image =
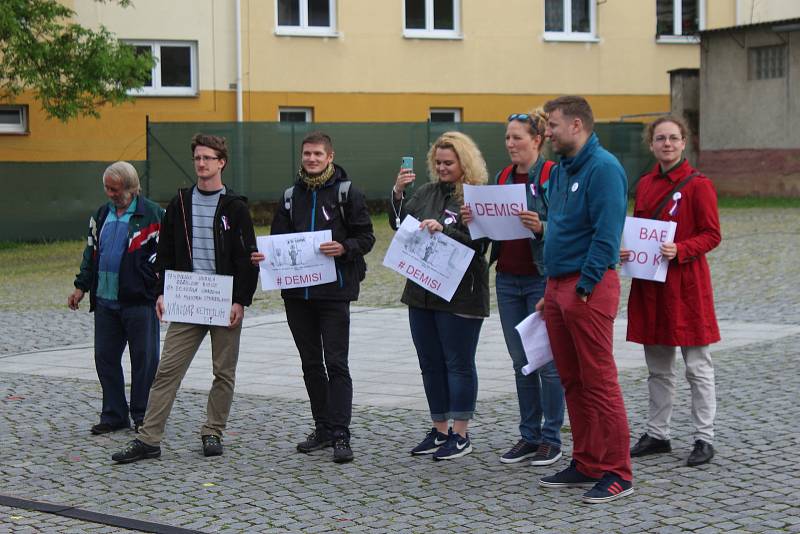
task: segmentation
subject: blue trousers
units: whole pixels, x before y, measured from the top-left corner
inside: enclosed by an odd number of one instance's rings
[[[418,356],[423,382],[432,420],[436,422],[455,420],[468,420],[473,417],[477,398],[478,382],[475,360],[477,346],[483,319],[464,318],[448,312],[409,307],[409,320],[412,337]]]
[[[159,324],[153,304],[127,306],[123,305],[117,310],[98,303],[95,309],[95,332],[94,337],[96,369],[103,393],[102,411],[100,421],[114,426],[123,426],[130,423],[129,416],[135,421],[143,421],[150,389],[159,363]],[[122,357],[126,344],[129,348],[132,374],[131,381],[130,406],[126,400],[124,378],[122,364]]]
[[[538,444],[544,441],[550,444],[561,446],[560,430],[564,419],[565,400],[563,388],[554,361],[548,363],[536,371],[526,376],[520,370],[528,363],[519,334],[514,327],[534,312],[536,303],[544,296],[546,281],[545,277],[517,275],[498,272],[496,278],[496,289],[499,313],[506,344],[513,363],[520,414],[519,428],[522,439],[530,443]]]

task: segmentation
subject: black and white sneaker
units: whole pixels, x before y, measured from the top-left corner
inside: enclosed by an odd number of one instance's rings
[[[544,477],[539,480],[539,485],[543,487],[552,488],[581,487],[591,487],[598,483],[601,479],[590,477],[578,471],[575,460],[572,460],[569,466],[563,470],[551,476]]]
[[[445,460],[458,458],[470,453],[472,449],[471,443],[468,432],[465,437],[460,436],[458,433],[452,432],[449,437],[446,443],[439,447],[437,451],[433,453],[433,460]]]
[[[535,466],[545,466],[553,464],[563,456],[559,446],[554,445],[543,442],[531,459],[530,465]]]
[[[524,460],[535,455],[539,447],[538,444],[531,443],[521,438],[512,448],[500,457],[500,461],[507,464],[516,463]]]
[[[623,480],[619,475],[612,473],[606,473],[598,483],[591,489],[583,495],[582,500],[588,503],[602,503],[609,502],[628,495],[632,494],[634,490],[632,482]]]
[[[448,434],[440,433],[434,426],[420,443],[409,452],[413,455],[420,455],[431,454],[437,451],[440,447],[446,443],[448,439]]]

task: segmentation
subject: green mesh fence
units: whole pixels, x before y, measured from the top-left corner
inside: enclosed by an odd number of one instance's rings
[[[429,146],[442,133],[449,130],[458,130],[472,137],[481,149],[492,176],[508,163],[504,142],[505,124],[493,123],[230,123],[208,123],[150,123],[148,135],[148,157],[147,172],[143,179],[143,190],[152,198],[163,201],[172,197],[178,188],[195,182],[189,145],[192,135],[198,132],[225,136],[228,140],[230,161],[223,177],[227,184],[253,201],[277,201],[285,189],[292,184],[299,165],[299,145],[304,135],[313,130],[322,130],[332,137],[336,154],[336,162],[345,168],[348,174],[370,199],[387,198],[402,156],[413,156],[415,171],[424,180],[426,173],[425,157]],[[640,140],[642,125],[631,123],[596,124],[596,130],[603,145],[618,157],[625,168],[631,183],[644,171],[651,161],[650,155]]]

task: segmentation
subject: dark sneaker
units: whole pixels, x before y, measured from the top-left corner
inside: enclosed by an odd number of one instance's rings
[[[134,422],[134,432],[138,434],[143,425],[143,421],[141,420]]]
[[[539,480],[539,485],[543,487],[554,488],[577,487],[589,487],[598,483],[600,479],[587,476],[578,471],[575,460],[572,460],[569,466],[563,470],[551,476],[544,477]]]
[[[553,464],[563,456],[559,446],[546,443],[543,442],[538,448],[538,449],[531,459],[530,465],[535,466],[545,466]]]
[[[512,448],[500,457],[500,461],[503,463],[516,463],[535,455],[539,446],[536,444],[530,443],[523,439],[520,439]]]
[[[308,453],[326,448],[331,446],[332,442],[327,434],[322,434],[322,432],[316,430],[309,434],[305,441],[298,443],[296,447],[297,451],[304,453]]]
[[[693,450],[690,454],[687,460],[687,465],[692,467],[704,464],[710,462],[713,457],[715,452],[712,444],[702,440],[696,440],[694,446]]]
[[[458,433],[452,432],[448,438],[447,442],[437,449],[433,454],[433,460],[445,460],[458,458],[470,453],[472,449],[471,443],[468,432],[466,437],[461,437]]]
[[[600,481],[591,489],[583,495],[582,500],[588,503],[602,503],[609,502],[633,493],[634,489],[631,481],[626,481],[614,473],[606,473]]]
[[[346,463],[353,460],[353,453],[350,446],[349,439],[345,438],[336,438],[333,443],[333,461],[336,463]]]
[[[652,437],[645,433],[640,438],[636,444],[630,449],[630,457],[640,457],[648,455],[672,452],[671,451],[671,447],[670,440],[663,440]]]
[[[127,443],[124,449],[112,455],[112,460],[121,464],[129,463],[144,459],[148,459],[159,458],[161,454],[160,446],[151,446],[137,439],[135,439]]]
[[[220,456],[223,452],[223,448],[220,437],[215,435],[201,435],[203,446],[203,450],[204,456],[208,457],[215,456]]]
[[[409,452],[413,455],[420,455],[431,454],[435,452],[448,441],[448,434],[440,433],[434,426],[420,443]]]
[[[91,427],[90,431],[94,435],[100,435],[109,433],[130,428],[128,424],[114,426],[107,423],[100,423]]]

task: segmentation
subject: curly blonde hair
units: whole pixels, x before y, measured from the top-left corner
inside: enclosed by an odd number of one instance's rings
[[[461,200],[463,196],[463,184],[476,185],[486,184],[488,180],[488,173],[486,163],[477,145],[469,136],[457,131],[449,131],[442,134],[432,145],[427,155],[428,172],[432,182],[440,181],[436,172],[435,155],[437,149],[450,149],[455,153],[464,174],[461,181],[456,183],[456,197]]]

